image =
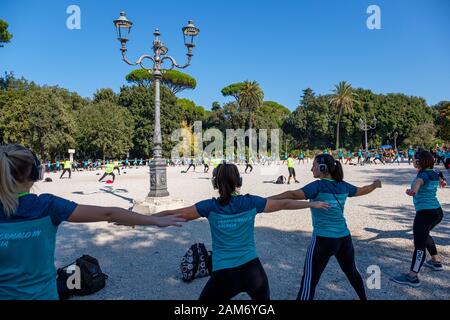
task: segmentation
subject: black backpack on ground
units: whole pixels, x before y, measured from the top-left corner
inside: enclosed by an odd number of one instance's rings
[[[285,176],[281,175],[282,176],[279,176],[275,182],[275,184],[284,184],[286,181],[287,180]]]
[[[192,245],[183,257],[181,263],[180,268],[182,275],[183,281],[188,282],[192,281],[196,277],[205,277],[212,273],[212,255],[211,251],[208,251],[203,243],[197,243]]]
[[[64,300],[67,299],[74,295],[78,295],[82,296],[92,294],[104,288],[106,284],[106,279],[108,279],[108,275],[104,274],[101,269],[98,260],[88,255],[84,255],[79,258],[73,263],[57,270],[57,288],[60,300]],[[67,280],[74,274],[68,271],[67,268],[73,265],[79,267],[81,284],[80,288],[70,289],[67,284]]]

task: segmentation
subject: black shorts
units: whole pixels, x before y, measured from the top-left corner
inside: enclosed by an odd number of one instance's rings
[[[291,176],[295,176],[296,175],[295,170],[294,168],[288,168],[290,178]]]

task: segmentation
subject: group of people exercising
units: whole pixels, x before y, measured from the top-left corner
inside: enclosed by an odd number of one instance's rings
[[[151,216],[142,215],[120,208],[83,205],[49,194],[36,195],[30,192],[34,184],[42,179],[43,173],[41,164],[32,151],[20,145],[11,144],[0,146],[0,262],[0,299],[58,299],[54,261],[56,229],[64,221],[75,223],[106,221],[121,225],[155,225],[160,227],[181,226],[182,222],[203,218],[208,219],[212,238],[212,274],[198,298],[203,301],[227,300],[244,291],[254,300],[270,300],[270,288],[267,276],[257,253],[254,238],[254,225],[257,214],[273,213],[283,210],[311,209],[313,228],[312,238],[306,254],[297,300],[310,300],[314,298],[317,284],[330,259],[334,256],[360,299],[367,299],[363,280],[357,268],[353,242],[344,214],[347,198],[367,195],[383,185],[377,180],[370,184],[359,187],[345,181],[342,164],[330,154],[320,154],[314,157],[311,170],[313,176],[316,180],[300,188],[264,198],[256,195],[239,193],[243,181],[236,164],[224,162],[218,163],[213,179],[213,186],[218,192],[218,198],[206,199],[184,208],[164,211]],[[416,212],[414,223],[414,250],[410,271],[391,279],[397,283],[415,286],[421,285],[418,275],[423,264],[435,270],[443,270],[436,246],[430,232],[442,219],[443,212],[436,195],[437,188],[446,186],[445,178],[434,170],[434,157],[430,152],[421,150],[413,154],[413,164],[417,171],[417,176],[406,193],[412,197]],[[426,262],[426,250],[432,258]]]

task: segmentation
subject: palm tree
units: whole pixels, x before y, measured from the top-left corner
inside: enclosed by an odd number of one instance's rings
[[[339,84],[335,85],[335,89],[333,90],[334,96],[330,100],[330,104],[336,109],[337,115],[336,143],[336,150],[339,149],[339,140],[340,124],[341,118],[343,113],[353,113],[353,105],[358,103],[357,99],[357,94],[353,90],[352,85],[342,80]]]
[[[263,102],[264,94],[259,84],[255,81],[244,81],[240,89],[239,94],[239,107],[249,112],[249,121],[248,125],[249,129],[249,148],[252,141],[251,132],[253,126],[254,118],[254,114],[257,110],[261,106]]]

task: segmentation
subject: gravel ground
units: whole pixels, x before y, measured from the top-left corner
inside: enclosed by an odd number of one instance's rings
[[[450,299],[450,226],[449,222],[450,202],[449,188],[438,190],[438,197],[444,210],[444,219],[432,233],[443,261],[445,271],[433,272],[424,267],[420,275],[422,285],[419,289],[401,286],[389,281],[390,277],[409,268],[413,248],[412,237],[412,224],[415,214],[411,199],[405,193],[415,175],[414,169],[406,164],[396,165],[344,166],[345,180],[358,186],[370,183],[379,177],[383,183],[383,188],[363,197],[349,199],[346,206],[346,219],[354,240],[357,265],[364,278],[368,278],[367,268],[372,265],[378,265],[381,271],[381,289],[366,290],[370,299]],[[210,250],[211,241],[208,223],[204,218],[186,224],[181,228],[138,227],[134,229],[105,223],[83,224],[63,223],[58,231],[56,255],[56,265],[61,266],[69,263],[83,254],[89,254],[99,259],[103,271],[109,275],[105,289],[84,299],[197,299],[207,279],[197,279],[189,284],[183,283],[179,270],[180,259],[192,243],[203,241]],[[311,216],[308,210],[257,215],[255,233],[257,250],[269,278],[272,300],[295,300],[300,283],[306,252],[311,236]],[[60,179],[57,174],[46,175],[53,179],[52,183],[39,182],[33,190],[37,193],[51,193],[80,203],[129,208],[135,200],[143,200],[149,189],[148,168],[129,169],[127,173],[116,177],[116,182],[111,185],[97,182],[97,172],[74,172],[71,179]],[[270,182],[281,174],[287,175],[285,166],[256,167],[251,174],[244,175],[242,192],[265,196],[297,188],[313,180],[309,164],[295,166],[301,184],[277,185]],[[168,168],[169,191],[174,198],[183,199],[185,205],[191,205],[198,201],[215,195],[209,179],[210,175],[201,172],[181,174],[182,167]],[[315,299],[353,299],[358,298],[333,257],[323,274],[316,291]],[[248,299],[247,294],[241,294],[236,299]]]

